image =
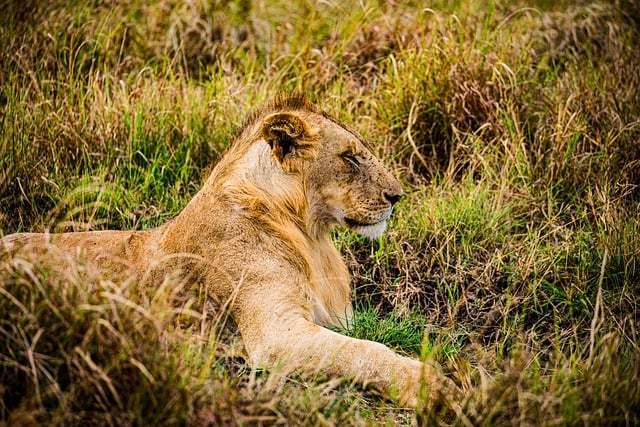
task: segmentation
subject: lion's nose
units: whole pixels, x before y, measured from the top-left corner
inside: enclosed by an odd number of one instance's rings
[[[392,205],[394,205],[399,201],[403,194],[400,190],[400,192],[386,192],[386,190],[383,194],[386,200]]]

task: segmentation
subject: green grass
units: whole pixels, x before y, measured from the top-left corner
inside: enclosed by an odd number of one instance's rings
[[[382,424],[529,425],[639,425],[640,404],[640,237],[640,56],[640,10],[634,1],[490,1],[380,2],[231,1],[51,2],[3,2],[0,35],[0,234],[29,230],[145,229],[163,223],[183,208],[229,143],[245,115],[281,91],[300,90],[371,139],[378,153],[402,181],[407,195],[399,204],[387,235],[373,244],[342,230],[333,236],[353,274],[356,314],[344,333],[382,342],[402,353],[434,358],[462,389],[454,402],[426,402],[416,413],[403,410],[347,379],[281,378],[273,373],[249,371],[236,339],[226,333],[222,320],[186,284],[167,282],[152,295],[144,295],[135,283],[113,284],[69,253],[33,264],[0,259],[0,424],[106,425],[227,424],[362,425]]]

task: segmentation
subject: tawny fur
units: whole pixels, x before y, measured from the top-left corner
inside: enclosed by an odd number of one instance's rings
[[[373,154],[359,134],[300,97],[279,98],[247,119],[238,137],[217,165],[202,188],[179,215],[160,227],[144,231],[104,231],[52,234],[21,233],[4,237],[1,246],[14,255],[36,253],[49,243],[64,251],[79,251],[113,279],[128,277],[150,277],[158,283],[167,275],[181,275],[204,286],[208,294],[219,303],[227,304],[243,338],[251,366],[271,368],[281,363],[292,369],[315,372],[321,370],[331,375],[352,376],[387,393],[394,389],[402,404],[416,405],[421,378],[425,379],[430,393],[435,392],[437,384],[435,373],[416,360],[400,356],[379,343],[346,337],[326,328],[349,323],[351,314],[349,272],[330,239],[329,232],[337,225],[344,225],[373,239],[384,231],[393,203],[403,194],[399,183]]]

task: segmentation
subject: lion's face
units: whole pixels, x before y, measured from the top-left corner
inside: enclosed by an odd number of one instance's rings
[[[352,129],[328,116],[312,113],[279,113],[266,119],[263,135],[272,148],[274,154],[286,170],[292,173],[301,174],[310,199],[310,210],[315,220],[327,226],[341,224],[364,236],[373,239],[379,237],[385,230],[394,205],[402,195],[402,189],[400,184],[365,144],[364,138]]]
[[[355,132],[332,120],[324,119],[327,123],[319,129],[318,136],[320,144],[317,157],[310,165],[309,170],[310,184],[315,185],[324,205],[323,213],[339,223],[362,235],[373,239],[379,237],[385,230],[394,205],[402,195],[402,189],[399,183],[365,144],[363,138]]]

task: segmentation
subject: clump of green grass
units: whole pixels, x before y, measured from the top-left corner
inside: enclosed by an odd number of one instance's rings
[[[80,259],[1,260],[0,270],[0,422],[83,423],[100,419],[106,424],[176,423],[181,424],[338,424],[407,423],[482,425],[543,424],[638,424],[640,270],[640,145],[639,7],[634,1],[598,2],[432,2],[428,8],[400,2],[337,3],[155,0],[141,3],[61,2],[7,2],[0,20],[0,232],[154,227],[177,213],[193,195],[247,113],[281,90],[300,89],[371,139],[377,151],[404,182],[407,195],[399,205],[387,236],[374,244],[342,231],[334,236],[354,274],[355,322],[345,332],[359,337],[379,340],[404,353],[436,359],[462,390],[453,402],[428,402],[414,414],[395,408],[345,379],[291,378],[249,371],[233,346],[221,338],[217,318],[177,283],[150,291],[137,282],[111,283]]]

